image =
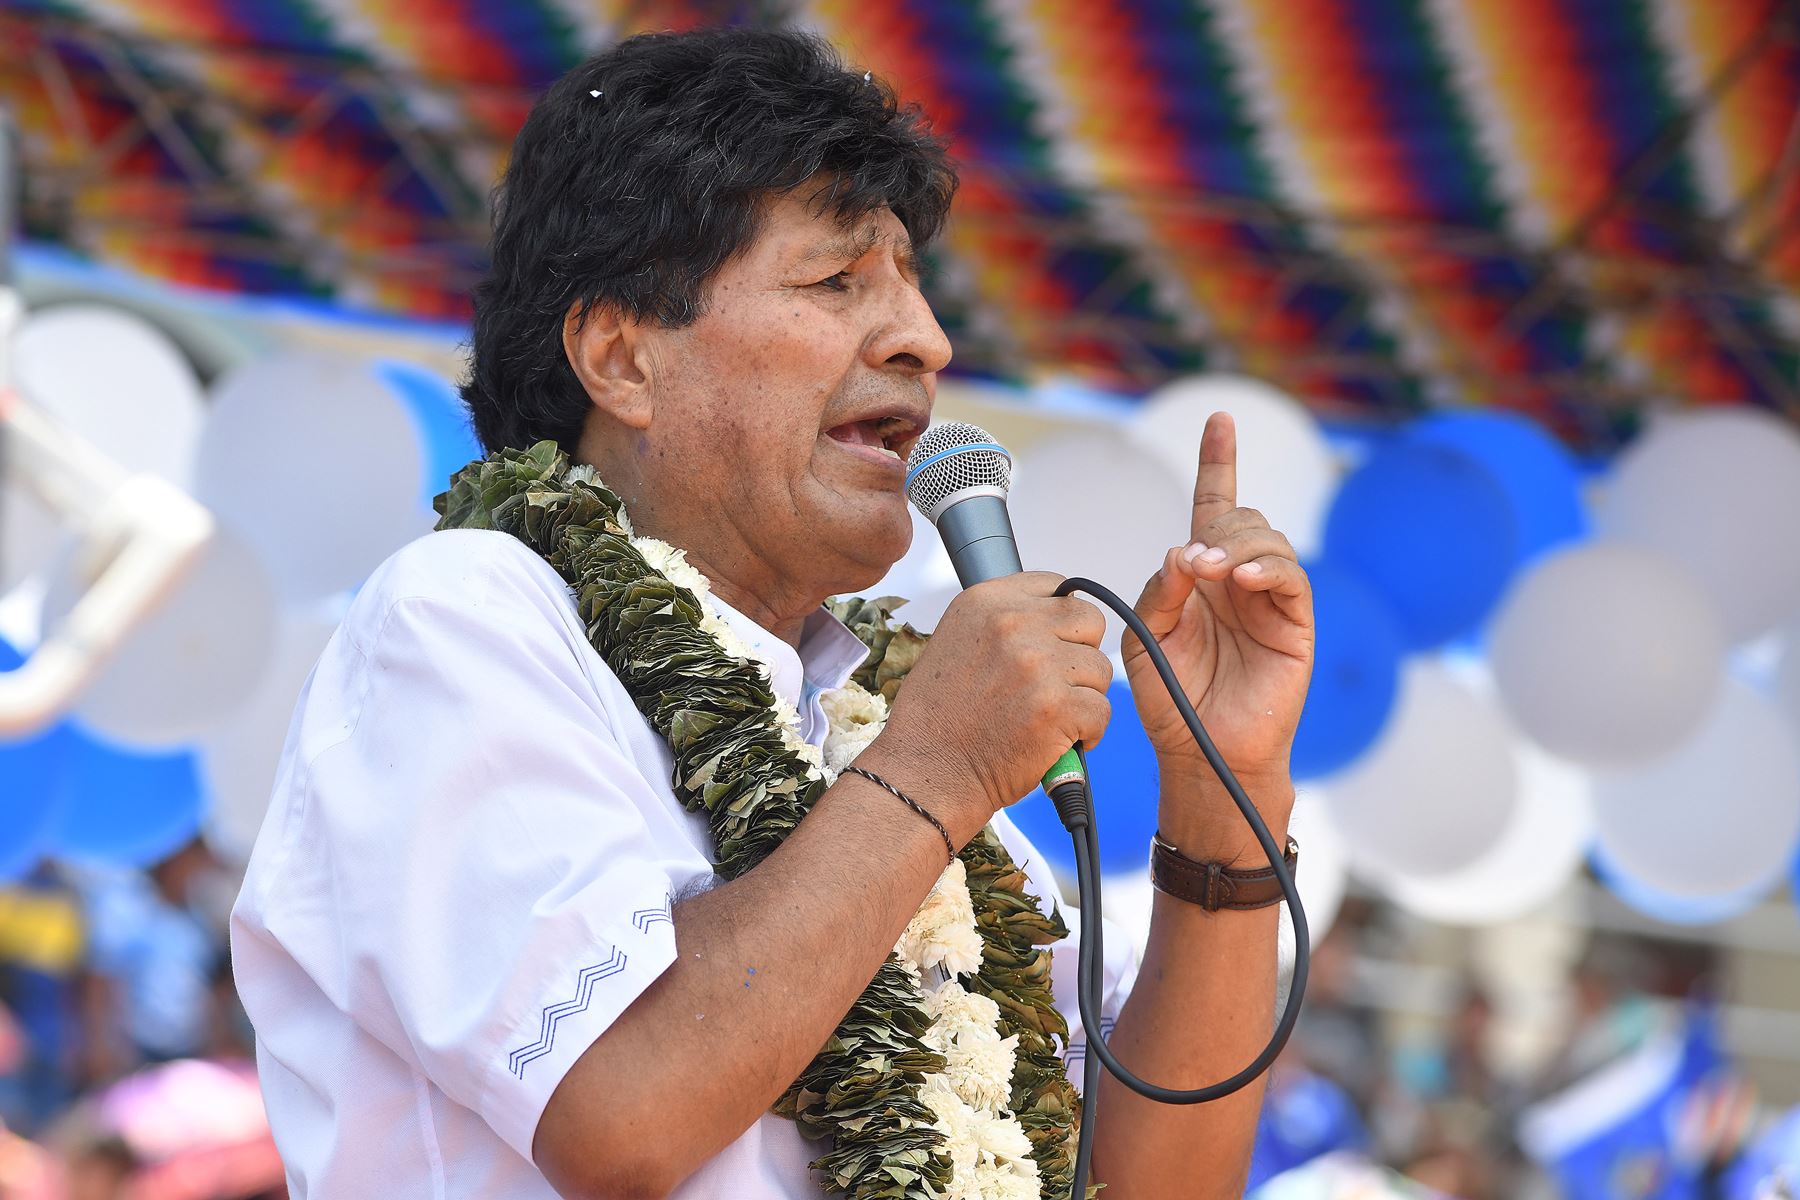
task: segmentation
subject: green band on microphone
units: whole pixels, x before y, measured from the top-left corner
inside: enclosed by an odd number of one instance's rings
[[[1048,795],[1059,783],[1084,780],[1085,776],[1080,760],[1075,750],[1071,748],[1065,752],[1042,778],[1042,786]]]

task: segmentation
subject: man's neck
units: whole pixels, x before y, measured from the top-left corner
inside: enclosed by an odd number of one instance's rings
[[[741,586],[723,571],[715,569],[703,556],[690,551],[687,555],[690,564],[707,576],[718,599],[796,649],[800,647],[805,622],[818,608],[822,600],[803,601],[780,595],[779,586],[761,590]],[[770,603],[772,592],[776,602]]]
[[[826,596],[795,595],[792,582],[775,577],[747,546],[727,544],[721,549],[696,545],[702,539],[683,536],[680,521],[664,521],[656,501],[656,491],[647,485],[642,460],[645,444],[639,435],[634,442],[636,454],[612,453],[614,445],[592,429],[585,435],[576,459],[595,465],[603,480],[625,503],[626,511],[639,535],[659,538],[683,550],[689,563],[707,577],[715,594],[729,606],[798,650],[807,618],[820,607]]]

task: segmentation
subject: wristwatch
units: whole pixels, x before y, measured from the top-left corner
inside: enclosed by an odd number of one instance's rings
[[[1187,857],[1163,838],[1159,831],[1153,839],[1150,867],[1152,883],[1158,890],[1208,911],[1257,909],[1280,903],[1284,897],[1274,869],[1268,865],[1258,869],[1230,869],[1217,862],[1203,862]],[[1291,875],[1297,865],[1297,844],[1290,836],[1286,843],[1284,861]]]

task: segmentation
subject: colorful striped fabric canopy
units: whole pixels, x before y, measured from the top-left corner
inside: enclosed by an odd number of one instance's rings
[[[931,284],[964,370],[1030,381],[1056,375],[1135,395],[1180,372],[1229,369],[1266,377],[1334,417],[1391,418],[1438,406],[1497,406],[1531,413],[1587,449],[1616,445],[1648,405],[1748,403],[1800,414],[1800,15],[1781,0],[761,0],[0,0],[0,96],[24,131],[28,230],[167,279],[226,289],[319,297],[414,316],[460,319],[481,263],[487,193],[536,90],[594,50],[638,30],[753,21],[819,30],[927,109],[963,164],[964,187]]]

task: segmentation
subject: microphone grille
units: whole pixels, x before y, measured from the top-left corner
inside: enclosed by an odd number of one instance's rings
[[[908,460],[907,491],[914,506],[933,523],[944,501],[956,493],[978,487],[993,489],[1004,495],[1010,487],[1011,458],[986,430],[970,423],[948,422],[930,427],[918,438]]]

